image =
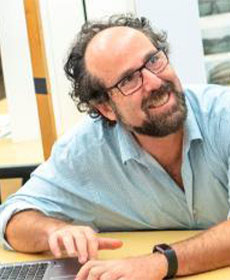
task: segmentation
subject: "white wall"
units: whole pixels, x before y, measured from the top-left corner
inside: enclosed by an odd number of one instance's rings
[[[80,117],[76,107],[68,94],[70,89],[70,82],[66,79],[63,68],[66,57],[67,57],[68,51],[76,35],[84,21],[84,16],[82,2],[79,0],[40,0],[40,6],[43,28],[46,50],[48,66],[51,84],[51,90],[57,129],[59,135],[74,125]]]
[[[0,32],[3,70],[4,74],[6,91],[12,128],[13,140],[17,141],[34,139],[39,138],[40,133],[33,81],[32,69],[30,61],[30,56],[25,17],[24,13],[23,0],[0,0]],[[46,54],[51,85],[51,93],[53,102],[56,125],[58,134],[61,134],[75,124],[80,117],[74,104],[68,94],[71,85],[64,75],[63,66],[68,50],[84,20],[83,8],[81,0],[40,0],[42,24],[45,42]],[[88,18],[99,17],[113,13],[130,12],[135,12],[135,4],[134,0],[118,0],[114,1],[102,0],[88,0],[86,3],[88,11]]]
[[[12,133],[12,138],[14,141],[31,140],[40,138],[40,129],[37,110],[31,62],[24,9],[23,0],[0,0],[0,26],[1,52],[5,86],[8,103]],[[59,135],[75,124],[79,117],[75,106],[68,94],[70,86],[69,82],[65,77],[63,69],[64,62],[70,45],[84,20],[82,4],[80,0],[40,0],[40,5],[45,43],[46,55],[51,85],[51,94],[53,102],[57,131]]]
[[[4,77],[4,81],[10,116],[11,127],[12,131],[12,136],[15,141],[35,139],[39,137],[40,133],[39,129],[38,118],[31,67],[29,50],[23,4],[22,0],[18,1],[14,0],[0,0],[0,40],[2,63]]]
[[[128,12],[135,13],[136,9],[135,0],[116,0],[112,1],[108,0],[85,0],[86,5],[87,9],[87,18],[90,19],[94,19],[99,18],[110,15],[116,13],[126,13]]]
[[[171,47],[171,52],[170,59],[183,83],[201,83],[206,82],[206,78],[204,64],[204,60],[202,46],[201,33],[199,24],[198,1],[194,0],[136,0],[136,7],[138,15],[146,16],[156,26],[163,30],[167,31],[169,40]]]

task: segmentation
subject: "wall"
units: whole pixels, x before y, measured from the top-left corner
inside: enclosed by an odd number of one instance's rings
[[[51,89],[57,130],[59,135],[74,125],[78,120],[81,117],[69,95],[70,87],[70,82],[66,79],[63,68],[69,49],[76,35],[84,21],[84,16],[82,2],[79,0],[40,0],[40,6],[46,50],[48,67],[51,83]]]
[[[136,4],[137,14],[140,15],[145,16],[150,19],[152,23],[161,29],[167,31],[169,40],[171,47],[171,52],[170,59],[183,83],[202,83],[206,82],[206,78],[204,65],[204,61],[200,28],[199,24],[198,1],[194,0],[141,0],[136,0]]]
[[[110,15],[116,13],[125,13],[129,12],[134,13],[136,12],[136,5],[135,0],[118,0],[114,1],[104,0],[85,0],[86,5],[87,9],[87,18],[90,19],[94,19],[99,18]]]
[[[23,0],[0,0],[0,32],[3,70],[4,72],[6,93],[8,101],[12,130],[12,136],[14,141],[29,140],[39,138],[40,134],[32,73],[24,12]],[[49,74],[51,83],[51,91],[53,102],[57,131],[59,135],[74,125],[79,120],[80,116],[68,94],[70,87],[69,81],[64,77],[63,67],[70,45],[84,20],[83,8],[81,0],[40,0],[41,12]],[[99,0],[86,0],[88,12],[88,18],[97,17],[111,13],[115,13],[131,11],[135,12],[135,4],[133,0],[119,0],[115,1]]]
[[[25,19],[24,14],[23,1],[7,0],[0,0],[0,40],[3,74],[4,72],[4,80],[5,90],[8,101],[8,110],[10,114],[12,136],[15,141],[27,140],[39,137],[39,130],[37,110],[34,93],[28,43]]]

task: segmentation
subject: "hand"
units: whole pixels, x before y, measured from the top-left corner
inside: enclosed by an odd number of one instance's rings
[[[97,237],[95,232],[89,227],[83,226],[65,225],[51,233],[48,238],[48,242],[50,250],[54,255],[56,257],[61,257],[63,248],[69,256],[78,256],[79,262],[83,264],[88,260],[96,259],[97,257],[98,250],[103,249],[116,249],[122,247],[122,241],[116,239],[108,238],[103,238]]]
[[[167,272],[167,262],[166,258],[162,255],[157,253],[151,255],[139,257],[120,260],[110,261],[90,261],[83,266],[78,273],[76,280],[162,280],[166,276]]]

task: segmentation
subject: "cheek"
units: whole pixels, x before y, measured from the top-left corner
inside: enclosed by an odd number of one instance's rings
[[[119,113],[120,115],[127,124],[134,125],[138,126],[141,125],[146,116],[144,112],[141,108],[141,101],[137,101],[131,100],[130,101],[119,106]]]
[[[174,70],[171,65],[169,65],[166,71],[163,72],[161,77],[163,80],[167,80],[173,82],[173,84],[174,84],[176,88],[179,92],[182,91],[182,86],[180,81]]]
[[[176,79],[174,83],[176,88],[178,92],[183,92],[183,88],[181,83],[179,79]]]
[[[139,115],[142,110],[141,111],[141,106],[142,100],[141,96],[128,96],[130,97],[125,97],[121,99],[116,101],[116,106],[120,112],[122,114],[128,116],[133,116],[137,114]],[[138,92],[137,94],[139,94]]]

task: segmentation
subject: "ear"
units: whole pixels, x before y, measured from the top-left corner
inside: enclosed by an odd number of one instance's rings
[[[98,104],[94,105],[99,112],[106,118],[112,121],[116,121],[117,119],[116,115],[113,110],[110,104],[106,103],[102,103],[104,104]]]

